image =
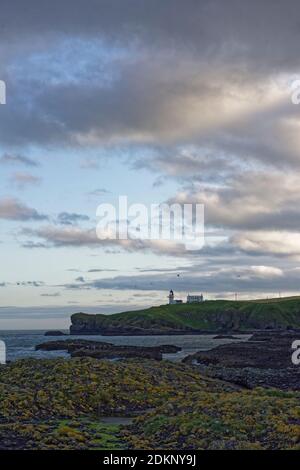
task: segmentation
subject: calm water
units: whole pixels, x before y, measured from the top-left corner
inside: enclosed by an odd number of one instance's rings
[[[213,339],[215,335],[190,335],[192,336],[182,335],[175,336],[170,336],[77,336],[71,336],[71,338],[89,339],[95,341],[109,342],[118,345],[154,346],[165,344],[180,346],[183,350],[175,354],[165,354],[164,358],[175,361],[179,361],[188,355],[201,350],[209,350],[221,344],[227,344],[238,340],[226,339]],[[46,352],[44,351],[35,351],[35,346],[40,343],[55,340],[65,340],[69,337],[44,337],[45,330],[34,330],[32,331],[0,331],[0,340],[4,341],[6,345],[7,355],[7,360],[13,361],[14,360],[28,357],[39,358],[64,357],[69,357],[68,353],[57,351]],[[249,339],[250,335],[233,335],[241,341],[245,341]]]

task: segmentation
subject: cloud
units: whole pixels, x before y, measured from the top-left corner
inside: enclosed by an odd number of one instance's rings
[[[133,252],[151,252],[159,254],[164,254],[174,256],[183,256],[187,253],[184,243],[178,243],[172,240],[152,240],[130,239],[112,239],[114,238],[99,239],[95,229],[82,229],[76,226],[64,227],[46,226],[35,229],[23,229],[21,234],[24,236],[35,237],[42,240],[42,247],[86,247],[95,248],[99,247],[108,248],[119,248],[124,251]],[[22,246],[31,248],[40,247],[40,241],[36,244],[32,239],[22,244]]]
[[[30,249],[41,248],[48,248],[48,247],[45,243],[39,242],[27,241],[23,243],[20,245],[24,248]]]
[[[3,164],[14,164],[12,165],[19,164],[24,165],[30,167],[37,167],[38,163],[34,160],[28,157],[21,155],[8,154],[4,154],[0,159],[0,163]]]
[[[62,225],[75,225],[80,222],[84,222],[90,220],[88,216],[87,215],[75,213],[62,212],[58,214],[57,219],[57,223],[61,224]]]
[[[88,192],[87,195],[93,197],[100,197],[111,192],[104,188],[98,188],[96,189]]]
[[[32,174],[17,172],[11,178],[11,182],[19,188],[22,189],[28,186],[36,185],[40,183],[41,182],[41,178],[33,175]]]
[[[61,293],[59,292],[55,292],[53,293],[44,293],[40,294],[42,298],[43,297],[57,297],[61,296]]]
[[[99,167],[99,162],[97,160],[88,158],[83,160],[82,160],[80,164],[80,168],[85,169],[98,169]]]
[[[297,290],[297,285],[300,279],[300,275],[299,270],[283,270],[275,266],[249,266],[245,265],[234,268],[229,267],[212,269],[208,271],[207,268],[195,267],[185,273],[178,279],[175,273],[170,273],[167,271],[164,273],[147,274],[132,276],[117,276],[113,278],[107,278],[90,281],[79,284],[65,284],[65,289],[76,290],[89,290],[93,289],[100,290],[114,290],[154,292],[165,292],[167,297],[167,292],[172,288],[180,295],[185,295],[190,292],[221,294],[240,292],[246,293],[261,292],[278,292],[284,290]]]
[[[115,272],[119,270],[115,269],[107,268],[102,269],[94,268],[95,269],[90,269],[89,268],[88,273],[92,273],[107,272]]]
[[[251,266],[250,270],[252,271],[255,276],[264,278],[268,277],[272,277],[283,276],[283,272],[282,269],[274,267],[275,266]]]
[[[20,282],[16,282],[17,286],[21,286],[26,287],[26,286],[33,287],[40,287],[44,285],[44,282],[40,281],[22,281]]]
[[[73,8],[68,0],[59,6],[60,16],[59,20],[42,5],[37,12],[35,1],[31,0],[27,8],[39,18],[38,29],[27,14],[20,23],[7,4],[2,10],[7,14],[10,36],[18,24],[18,41],[13,47],[28,48],[26,58],[17,62],[6,56],[8,81],[12,82],[10,110],[3,117],[1,139],[7,143],[24,144],[32,143],[56,145],[100,145],[104,143],[141,144],[186,143],[187,141],[218,142],[218,151],[225,145],[235,147],[239,154],[247,152],[252,144],[252,153],[256,152],[250,137],[259,130],[259,149],[263,147],[266,135],[268,145],[272,145],[272,135],[280,126],[283,141],[290,131],[295,141],[298,127],[284,118],[297,112],[292,106],[282,106],[282,102],[289,104],[288,90],[282,90],[276,83],[277,74],[298,68],[297,22],[293,19],[294,29],[286,5],[277,6],[270,21],[268,9],[256,0],[251,6],[241,7],[236,1],[210,3],[205,1],[198,5],[191,0],[183,5],[179,1],[155,2],[149,7],[146,2],[128,1],[118,2],[116,9],[103,0],[89,9],[80,0],[76,1],[76,14],[70,13]],[[266,53],[260,42],[265,45],[265,36],[274,44]],[[272,150],[280,149],[281,154],[286,145],[273,142]],[[266,119],[275,108],[276,116],[269,126]],[[178,16],[170,21],[170,11],[176,11]],[[233,141],[238,129],[240,138],[239,142]],[[300,7],[293,1],[293,10],[298,11]],[[279,24],[282,35],[280,41],[277,33]],[[266,125],[254,126],[258,120]],[[255,28],[256,34],[250,34],[251,27]],[[247,29],[242,26],[247,19]]]
[[[293,256],[300,257],[300,232],[274,231],[255,231],[253,232],[244,232],[237,234],[232,237],[232,242],[238,246],[242,250],[248,253],[267,254],[271,254],[275,256]]]
[[[299,1],[273,1],[205,0],[200,2],[173,0],[125,0],[89,2],[78,0],[48,3],[28,0],[24,11],[20,0],[12,3],[5,0],[0,4],[6,27],[0,30],[2,78],[8,83],[9,103],[0,112],[0,140],[5,153],[0,159],[1,164],[36,167],[38,163],[23,154],[36,147],[66,154],[71,150],[78,156],[83,168],[95,169],[103,156],[118,158],[131,169],[152,172],[155,194],[169,194],[169,184],[179,189],[171,201],[204,203],[208,244],[199,252],[188,253],[183,245],[166,241],[128,240],[99,240],[93,228],[80,227],[90,219],[81,213],[60,212],[51,225],[23,231],[23,247],[30,248],[80,248],[101,248],[107,253],[153,253],[160,256],[161,265],[149,280],[154,286],[168,288],[176,272],[161,272],[164,256],[182,258],[184,264],[196,259],[199,265],[181,271],[187,274],[185,288],[201,286],[208,289],[265,289],[286,285],[297,286],[298,278],[288,270],[299,258],[299,209],[300,123],[299,106],[291,105],[290,88],[292,78],[299,78]],[[47,220],[45,216],[16,199],[0,199],[0,218],[11,220]],[[89,186],[83,186],[84,196],[103,197],[109,192],[90,179]],[[29,174],[15,174],[16,183],[24,186],[34,183]],[[117,285],[132,286],[132,279],[117,277]],[[152,273],[142,272],[141,286]],[[75,288],[94,288],[86,281]],[[109,279],[100,285],[111,285]],[[92,171],[84,175],[92,179]]]
[[[255,230],[272,229],[296,231],[300,229],[299,221],[300,217],[300,198],[298,189],[300,182],[299,175],[291,173],[247,171],[243,173],[237,173],[228,180],[226,184],[209,186],[201,185],[194,185],[187,189],[179,191],[175,197],[170,199],[171,203],[178,202],[182,204],[187,203],[198,203],[204,204],[205,212],[205,225],[228,229],[247,230]]]
[[[17,200],[12,198],[4,198],[0,200],[0,219],[12,220],[19,221],[31,221],[29,220],[38,221],[45,220],[49,217],[43,214],[41,214],[36,210],[29,207]]]
[[[147,0],[116,0],[113,5],[106,0],[102,0],[88,4],[83,0],[65,0],[61,2],[54,0],[51,6],[41,3],[37,4],[36,0],[28,0],[26,9],[21,16],[15,13],[22,10],[22,0],[16,0],[13,5],[7,1],[2,1],[2,14],[6,19],[6,23],[9,27],[1,30],[1,41],[7,41],[18,34],[22,44],[30,40],[36,47],[40,45],[36,39],[41,38],[41,43],[46,45],[55,37],[62,34],[70,36],[93,37],[105,37],[112,42],[135,41],[144,46],[177,50],[181,53],[192,48],[192,52],[197,56],[203,56],[208,59],[212,56],[224,61],[229,60],[238,64],[243,56],[246,64],[257,65],[258,71],[271,67],[290,66],[299,62],[296,45],[299,7],[297,0],[279,1],[275,4],[269,0],[262,3],[258,0],[243,5],[237,0],[228,0],[225,5],[221,0],[214,1],[206,0],[199,2],[188,0],[183,4],[180,0],[153,0],[150,5]],[[271,41],[266,44],[266,36]],[[272,18],[269,14],[272,6]],[[201,47],[196,48],[197,43]]]

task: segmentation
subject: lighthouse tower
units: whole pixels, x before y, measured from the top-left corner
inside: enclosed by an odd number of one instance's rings
[[[169,304],[173,304],[175,303],[174,298],[174,294],[173,290],[170,290],[168,298],[169,298]]]

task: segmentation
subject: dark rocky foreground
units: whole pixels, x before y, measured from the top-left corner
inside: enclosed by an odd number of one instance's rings
[[[67,351],[73,357],[91,357],[99,359],[107,359],[132,358],[136,357],[149,359],[162,360],[162,355],[168,353],[175,353],[181,350],[181,348],[173,345],[164,345],[152,347],[126,346],[115,345],[111,343],[97,341],[81,340],[77,339],[73,340],[56,341],[52,341],[40,344],[36,346],[36,350],[52,351],[57,350]]]
[[[221,345],[209,351],[198,352],[185,358],[183,362],[191,364],[197,365],[200,371],[211,377],[217,378],[238,384],[252,389],[258,386],[265,387],[273,387],[285,390],[300,390],[300,366],[293,365],[291,358],[293,350],[291,346],[294,340],[300,339],[300,332],[256,332],[248,342],[241,342]]]
[[[129,359],[113,362],[86,357],[78,358],[67,360],[62,358],[41,360],[27,359],[16,361],[0,367],[0,449],[41,449],[45,450],[72,449],[104,449],[108,450],[121,449],[181,450],[202,449],[300,449],[300,396],[298,392],[263,389],[248,390],[229,383],[201,375],[197,367],[184,364],[176,364],[171,362],[140,359]]]

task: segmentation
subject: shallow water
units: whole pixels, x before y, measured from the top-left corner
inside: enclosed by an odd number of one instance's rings
[[[118,345],[149,346],[154,346],[166,344],[179,346],[183,350],[174,354],[164,354],[164,358],[178,362],[188,355],[201,350],[209,350],[221,344],[227,344],[237,341],[233,339],[214,339],[214,335],[188,335],[154,336],[78,336],[72,335],[71,338],[87,339],[112,343]],[[28,357],[39,358],[64,357],[69,357],[68,353],[61,351],[35,351],[35,346],[40,343],[56,340],[65,340],[71,337],[66,336],[61,337],[44,337],[45,330],[25,330],[23,331],[0,331],[0,340],[4,341],[6,345],[7,355],[7,360],[13,361],[19,359]],[[247,341],[251,335],[233,335],[241,341]]]

